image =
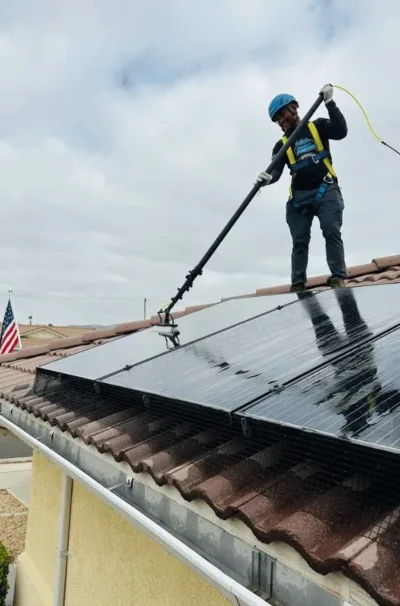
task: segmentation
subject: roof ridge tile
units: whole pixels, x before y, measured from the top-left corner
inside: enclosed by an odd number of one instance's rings
[[[116,335],[115,328],[103,328],[105,329],[91,330],[83,334],[80,339],[83,344],[92,342],[93,341],[100,340],[106,338],[114,337]]]
[[[81,345],[83,341],[82,340],[83,335],[81,336],[76,336],[59,339],[49,342],[48,344],[50,348],[50,353],[58,350],[77,346]],[[27,348],[27,352],[28,351],[34,348]],[[1,355],[0,360],[1,362]]]
[[[400,255],[393,255],[391,256],[383,257],[379,258],[375,258],[371,261],[377,266],[378,270],[382,270],[386,269],[395,265],[399,265],[400,263]]]
[[[125,322],[121,324],[117,324],[114,329],[115,335],[119,335],[134,332],[141,329],[150,327],[152,321],[148,320],[142,320],[138,321]]]

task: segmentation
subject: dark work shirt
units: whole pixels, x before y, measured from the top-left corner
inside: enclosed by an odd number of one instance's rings
[[[340,140],[346,137],[348,131],[346,121],[343,115],[333,100],[327,107],[329,119],[323,118],[317,118],[314,123],[319,133],[324,148],[329,154],[328,158],[332,161],[332,157],[330,152],[329,139],[336,140]],[[328,171],[322,160],[317,164],[312,163],[298,171],[292,181],[292,186],[293,190],[305,190],[318,188]],[[317,149],[308,127],[306,124],[300,131],[292,145],[292,147],[297,163],[308,156],[307,155],[317,153]],[[271,183],[278,181],[282,174],[285,165],[290,166],[286,153],[271,172],[273,179]],[[283,145],[282,141],[280,140],[274,145],[272,157],[276,155]],[[290,129],[286,134],[288,138],[294,129]]]

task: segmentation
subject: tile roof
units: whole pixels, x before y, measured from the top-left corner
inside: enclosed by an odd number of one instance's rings
[[[101,453],[109,453],[117,462],[126,461],[135,473],[148,472],[159,486],[172,485],[189,501],[202,498],[222,520],[235,516],[248,525],[259,540],[268,543],[275,541],[285,542],[295,548],[315,571],[322,574],[340,571],[355,581],[383,606],[392,606],[400,604],[400,594],[398,541],[400,534],[400,507],[388,509],[375,507],[373,516],[365,514],[368,504],[368,492],[339,482],[316,490],[314,480],[318,473],[316,462],[310,458],[307,465],[300,456],[296,459],[289,445],[282,442],[271,445],[255,443],[253,438],[226,432],[221,436],[216,428],[206,429],[203,422],[194,418],[180,421],[168,414],[164,415],[137,409],[120,402],[100,408],[75,401],[61,404],[33,395],[26,395],[26,383],[10,369],[9,381],[16,387],[10,392],[3,384],[0,395],[22,409],[96,448]]]
[[[312,479],[315,470],[310,460],[310,468],[298,470],[298,462],[289,451],[286,458],[292,462],[284,467],[270,464],[274,446],[257,444],[250,438],[225,432],[222,437],[215,428],[206,428],[199,419],[177,420],[171,416],[133,407],[122,402],[106,403],[103,408],[79,401],[53,402],[29,393],[37,367],[48,362],[148,327],[157,321],[157,316],[145,321],[131,322],[65,339],[61,339],[29,350],[23,350],[0,357],[0,397],[93,446],[101,453],[109,453],[117,461],[126,461],[135,473],[148,472],[159,485],[169,484],[175,486],[186,500],[203,499],[220,518],[238,517],[250,527],[258,539],[264,542],[283,541],[295,547],[314,570],[323,574],[340,570],[361,585],[380,605],[391,606],[400,604],[399,556],[397,547],[400,536],[400,508],[374,508],[374,518],[364,516],[367,496],[361,491],[343,483],[330,486],[316,494]],[[348,286],[400,282],[400,255],[393,257],[374,260],[371,264],[350,268]],[[260,290],[243,296],[257,296],[287,292],[288,285]],[[310,279],[309,287],[324,288],[325,277]],[[175,315],[192,313],[206,306],[189,307]],[[284,442],[278,447],[282,457],[288,449]]]

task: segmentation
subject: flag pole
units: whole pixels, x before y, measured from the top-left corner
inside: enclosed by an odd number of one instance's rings
[[[22,349],[22,345],[20,335],[19,326],[15,312],[15,311],[12,294],[12,289],[10,288],[8,292],[9,292],[9,298],[10,302],[13,312],[15,322],[17,331],[18,339],[18,345],[19,349]]]

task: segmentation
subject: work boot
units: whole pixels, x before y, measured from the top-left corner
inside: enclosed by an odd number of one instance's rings
[[[302,292],[306,290],[305,284],[303,283],[296,283],[298,284],[293,284],[291,287],[290,292],[296,293],[297,292]]]
[[[345,286],[345,281],[343,278],[333,277],[329,277],[327,281],[327,285],[332,288],[344,288]]]

